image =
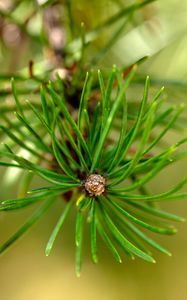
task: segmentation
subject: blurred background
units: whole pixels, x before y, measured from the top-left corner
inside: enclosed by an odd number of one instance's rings
[[[33,72],[37,76],[50,78],[56,69],[63,73],[65,67],[71,68],[79,61],[82,54],[80,35],[84,36],[85,43],[84,60],[84,68],[100,68],[106,72],[115,64],[124,69],[146,57],[150,57],[140,64],[135,89],[137,96],[145,75],[150,75],[153,88],[165,86],[169,101],[176,103],[186,102],[187,90],[187,1],[168,0],[162,1],[155,1],[144,7],[143,1],[107,0],[81,0],[77,1],[73,0],[62,1],[32,0],[0,0],[0,109],[10,100],[10,77],[15,73],[17,77],[19,90],[23,99],[33,97],[32,92],[37,83],[29,83],[24,79]],[[29,233],[0,258],[0,296],[2,300],[38,300],[42,299],[51,300],[95,299],[102,300],[183,300],[187,298],[186,282],[187,272],[187,224],[177,224],[178,231],[176,236],[169,237],[155,236],[156,240],[168,248],[174,255],[170,258],[155,252],[157,262],[154,266],[138,259],[131,261],[125,257],[122,265],[117,265],[103,244],[99,242],[99,265],[93,265],[87,251],[89,244],[85,237],[85,256],[81,278],[77,279],[74,270],[74,215],[67,221],[50,257],[46,258],[44,252],[46,243],[58,217],[62,205],[59,201]],[[154,193],[158,193],[177,182],[186,175],[187,161],[183,161],[161,173],[148,187]],[[3,241],[17,229],[35,207],[31,207],[18,213],[0,214],[0,241]],[[0,169],[1,187],[0,199],[10,199],[16,195],[20,177],[14,170]],[[176,202],[164,203],[163,207],[187,218],[187,202],[182,200]],[[165,142],[170,143],[179,138],[180,132],[167,135]],[[127,7],[140,7],[127,13],[123,13]],[[183,121],[184,131],[186,131],[187,123]],[[118,15],[117,22],[114,16]]]

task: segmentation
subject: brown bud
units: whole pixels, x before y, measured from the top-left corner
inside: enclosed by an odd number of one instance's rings
[[[106,180],[103,176],[96,174],[90,174],[92,175],[88,176],[85,182],[85,189],[91,197],[92,196],[99,196],[104,193],[105,189]]]

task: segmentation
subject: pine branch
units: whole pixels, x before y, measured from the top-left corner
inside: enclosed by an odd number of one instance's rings
[[[11,127],[1,126],[3,133],[8,139],[6,150],[0,150],[0,156],[10,161],[1,161],[0,165],[8,167],[14,167],[33,172],[33,176],[39,176],[53,185],[28,191],[28,196],[16,199],[1,201],[0,210],[6,212],[21,209],[39,202],[48,203],[45,197],[53,197],[54,201],[61,195],[65,199],[67,191],[72,191],[74,195],[68,202],[52,233],[46,248],[46,256],[49,254],[65,220],[72,209],[76,210],[77,215],[75,236],[76,244],[76,274],[80,275],[82,262],[83,230],[84,219],[91,223],[91,252],[93,261],[98,262],[97,237],[97,231],[118,262],[122,262],[115,244],[115,240],[129,257],[137,256],[149,262],[155,262],[149,251],[144,246],[144,242],[162,252],[169,255],[169,251],[159,245],[144,233],[137,226],[161,234],[173,234],[177,231],[173,226],[169,226],[163,221],[184,221],[183,218],[148,205],[151,202],[167,201],[173,199],[182,199],[186,197],[186,193],[180,191],[187,182],[186,178],[169,190],[159,194],[133,193],[138,188],[144,190],[146,184],[170,164],[186,156],[186,152],[180,152],[180,146],[187,141],[186,136],[178,142],[154,154],[154,149],[162,140],[166,132],[173,128],[173,126],[181,112],[181,105],[173,111],[173,116],[163,129],[154,140],[150,140],[151,133],[164,117],[160,107],[164,104],[159,91],[153,99],[148,101],[149,78],[146,79],[143,97],[139,105],[139,111],[132,123],[127,117],[129,103],[126,94],[135,72],[133,68],[127,78],[123,79],[118,69],[113,69],[109,75],[108,83],[105,87],[105,79],[100,71],[98,77],[100,89],[100,99],[93,112],[91,109],[89,99],[93,92],[90,86],[88,90],[89,74],[86,75],[76,119],[70,114],[68,102],[64,94],[57,94],[54,83],[41,89],[41,109],[36,108],[28,102],[32,111],[32,122],[29,122],[28,117],[17,97],[15,84],[13,89],[16,99],[17,111],[15,118],[18,125],[29,132],[29,146],[14,134]],[[34,221],[30,221],[1,247],[1,252],[9,247]],[[114,122],[121,118],[121,127],[117,144],[113,141],[111,146],[111,136]],[[29,150],[31,157],[30,161],[15,153],[17,147]],[[135,179],[124,188],[122,184],[133,175]],[[40,154],[30,149],[36,149],[36,145],[40,145]],[[136,149],[133,155],[128,154],[132,147]],[[35,128],[42,128],[44,139],[41,135],[41,131]],[[152,156],[146,156],[151,149]],[[43,159],[50,154],[43,165]],[[112,95],[112,88],[117,92]],[[9,147],[11,139],[14,143]],[[141,178],[141,174],[145,175]]]

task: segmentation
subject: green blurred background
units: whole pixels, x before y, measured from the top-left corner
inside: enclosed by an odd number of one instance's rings
[[[50,257],[46,258],[44,254],[45,245],[58,217],[62,205],[59,201],[35,227],[8,252],[3,255],[0,260],[0,300],[38,300],[42,299],[51,300],[95,299],[102,300],[182,300],[187,299],[186,279],[187,275],[187,223],[177,225],[179,230],[176,236],[168,237],[155,237],[155,239],[168,248],[174,255],[170,258],[155,252],[156,264],[152,265],[138,259],[134,261],[124,258],[122,265],[117,265],[103,244],[99,243],[99,265],[93,265],[89,256],[86,255],[89,242],[85,239],[85,257],[81,277],[77,280],[74,270],[74,215],[67,221]],[[160,86],[165,85],[169,101],[186,102],[187,90],[187,1],[166,0],[153,3],[134,16],[131,21],[121,34],[116,42],[96,65],[102,69],[107,69],[115,63],[120,66],[128,66],[145,56],[150,56],[149,60],[140,66],[139,72],[143,76],[149,74],[152,79],[152,84]],[[40,74],[46,69],[50,69],[49,64],[50,51],[41,47],[37,39],[33,40],[24,36],[20,30],[10,18],[1,14],[0,22],[1,26],[0,57],[1,72],[11,73],[16,71],[27,72],[28,61],[32,59],[36,64],[35,70]],[[72,33],[75,37],[79,35],[81,22],[84,21],[86,28],[90,30],[99,24],[108,16],[128,5],[139,1],[109,1],[105,0],[97,1],[70,1],[75,23],[77,29]],[[14,18],[20,22],[24,18],[31,15],[28,22],[28,30],[31,35],[38,36],[41,26],[42,10],[40,6],[46,1],[15,1]],[[186,175],[187,162],[183,161],[164,171],[148,186],[153,193],[158,193],[177,182]],[[3,241],[16,230],[34,208],[34,207],[16,213],[0,214],[0,240]],[[12,168],[8,173],[5,169],[1,169],[1,199],[8,199],[15,196],[17,185],[20,179]],[[86,55],[87,60],[106,44],[109,37],[116,30],[115,25],[100,33],[89,48]],[[163,207],[187,218],[187,202],[182,200],[176,202],[164,203]],[[8,11],[12,4],[11,0],[0,0],[0,10],[4,12]],[[167,135],[167,143],[177,140],[180,133]],[[70,22],[67,12],[64,12],[64,22]],[[12,185],[11,178],[18,178]],[[0,82],[0,89],[4,88],[4,84]],[[32,15],[33,8],[38,12]],[[184,122],[184,130],[187,131],[186,126]],[[5,85],[9,86],[8,80]]]

